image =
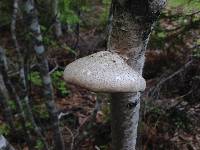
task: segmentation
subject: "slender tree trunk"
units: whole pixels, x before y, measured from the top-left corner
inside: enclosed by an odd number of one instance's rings
[[[23,105],[23,103],[18,95],[14,86],[11,82],[9,78],[7,72],[8,74],[8,67],[7,60],[4,49],[1,46],[0,49],[0,68],[3,78],[3,79],[5,83],[7,89],[8,87],[10,93],[8,94],[12,94],[16,102],[18,111],[20,112],[20,117],[22,125],[22,127],[24,131],[27,136],[26,141],[27,139],[27,143],[30,143],[31,139],[31,136],[29,130],[27,130],[26,125],[26,119],[24,110]]]
[[[4,109],[4,114],[5,118],[10,126],[13,132],[15,132],[15,128],[14,123],[12,112],[9,106],[9,102],[11,99],[9,95],[9,94],[8,90],[4,81],[3,74],[3,63],[6,58],[5,57],[3,49],[0,46],[0,103],[3,105]]]
[[[59,19],[58,4],[58,0],[52,0],[52,1],[51,5],[52,3],[52,9],[54,22],[54,26],[55,34],[57,38],[61,37],[63,35],[62,30],[61,23]]]
[[[14,124],[12,112],[9,106],[9,101],[11,100],[9,96],[9,93],[5,85],[2,74],[1,69],[0,72],[0,104],[2,104],[4,109],[4,114],[5,118],[7,121],[12,131],[14,131],[15,127],[14,129]]]
[[[48,146],[44,137],[41,132],[41,130],[37,125],[33,116],[32,110],[30,105],[29,102],[30,102],[28,93],[27,82],[27,75],[25,71],[24,56],[21,51],[20,48],[17,38],[16,33],[16,24],[17,16],[19,8],[19,0],[14,0],[13,3],[13,11],[11,23],[11,32],[12,38],[17,54],[19,65],[19,71],[21,90],[21,101],[25,104],[25,108],[22,110],[25,110],[26,121],[30,121],[33,126],[35,131],[37,134],[41,139],[45,146],[45,149],[48,149]]]
[[[108,50],[116,52],[121,55],[134,70],[142,74],[143,67],[145,59],[145,53],[149,38],[152,28],[165,4],[165,0],[113,0],[112,9],[112,13],[113,17],[112,22],[112,29],[108,45]],[[136,145],[137,133],[137,129],[139,117],[140,103],[140,92],[135,93],[120,93],[112,94],[111,106],[112,128],[112,142],[113,150],[135,150]]]
[[[80,33],[80,22],[77,22],[75,29],[76,40],[74,45],[73,48],[74,49],[76,49],[79,43],[79,41],[80,37],[79,39]],[[81,14],[80,5],[79,2],[75,8],[76,13],[79,18],[80,18]]]
[[[10,146],[10,143],[6,140],[4,136],[0,135],[0,150],[15,150],[11,144]]]
[[[42,37],[39,23],[34,4],[34,1],[32,0],[25,0],[25,10],[29,19],[30,23],[29,21],[30,32],[32,33],[32,38],[34,49],[36,53],[39,64],[40,70],[40,72],[42,79],[44,87],[44,93],[46,105],[49,113],[50,114],[51,124],[53,131],[53,137],[55,144],[55,149],[58,150],[64,150],[64,144],[60,129],[59,128],[59,121],[58,119],[56,105],[54,101],[55,100],[54,95],[52,84],[49,72],[48,60],[45,54],[45,49],[43,45],[42,44]]]
[[[5,55],[3,55],[3,50],[0,46],[0,104],[2,104],[4,108],[4,114],[5,118],[9,124],[12,130],[15,131],[13,117],[12,112],[9,106],[9,101],[11,100],[9,96],[9,93],[5,84],[3,77],[3,62],[5,59]]]

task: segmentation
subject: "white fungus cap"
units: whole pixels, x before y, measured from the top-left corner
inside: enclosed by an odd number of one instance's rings
[[[118,54],[107,51],[100,51],[102,52],[95,53],[91,55],[78,59],[67,66],[66,67],[64,73],[64,80],[70,83],[75,84],[95,92],[110,92],[108,93],[117,92],[133,92],[142,91],[145,89],[146,85],[145,79],[138,73],[131,68]]]

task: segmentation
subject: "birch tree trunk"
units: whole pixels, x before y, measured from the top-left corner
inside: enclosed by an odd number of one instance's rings
[[[14,124],[12,112],[9,106],[9,100],[11,100],[9,96],[9,93],[5,85],[2,74],[1,69],[0,72],[0,104],[4,105],[3,106],[5,119],[5,121],[6,119],[11,129],[14,131],[15,127],[14,129]]]
[[[52,6],[52,7],[54,22],[54,26],[55,34],[57,38],[61,37],[63,33],[62,32],[61,21],[60,23],[58,16],[59,18],[58,5],[58,0],[52,0],[52,4],[51,2]]]
[[[15,150],[11,144],[10,146],[10,143],[3,137],[5,136],[0,135],[0,150]]]
[[[2,104],[4,109],[4,114],[5,118],[10,126],[10,127],[13,131],[13,132],[15,131],[13,117],[12,112],[9,106],[9,100],[11,100],[9,94],[9,93],[5,84],[3,77],[3,63],[5,59],[5,57],[3,49],[0,46],[0,104]]]
[[[16,51],[19,64],[19,73],[21,89],[21,99],[22,103],[26,106],[22,109],[25,111],[26,121],[30,121],[30,122],[33,126],[35,131],[37,134],[41,139],[44,145],[46,150],[48,149],[48,145],[46,142],[45,138],[42,134],[41,130],[37,125],[33,116],[32,110],[30,105],[30,101],[28,93],[27,80],[27,74],[25,70],[24,56],[21,51],[20,48],[17,38],[16,33],[16,23],[19,7],[19,0],[13,0],[13,11],[11,23],[10,29],[11,27],[11,34],[12,38]]]
[[[112,25],[111,23],[112,30],[108,40],[108,50],[116,52],[121,55],[134,70],[142,74],[145,57],[145,53],[151,31],[154,24],[158,18],[161,11],[165,4],[165,0],[113,0],[112,7]],[[137,133],[137,129],[139,117],[140,103],[140,92],[136,93],[120,93],[112,94],[111,107],[111,112],[112,124],[111,122],[112,130],[112,142],[113,150],[135,150],[136,146]]]
[[[42,44],[42,37],[39,23],[38,21],[37,12],[34,5],[34,0],[25,0],[25,9],[28,19],[29,17],[29,22],[28,22],[30,30],[30,31],[32,34],[32,38],[34,50],[36,53],[39,64],[40,69],[40,73],[42,78],[44,89],[44,93],[45,101],[50,117],[51,121],[51,125],[53,132],[53,137],[55,144],[55,150],[64,150],[64,144],[63,140],[59,127],[59,121],[58,119],[56,105],[54,101],[54,94],[51,79],[49,72],[48,60],[47,59],[45,53],[45,49],[43,45]]]
[[[3,77],[3,79],[5,83],[5,88],[8,88],[9,90],[9,94],[12,94],[15,99],[17,106],[17,108],[20,113],[20,120],[22,124],[22,127],[27,137],[26,139],[27,143],[30,143],[31,139],[31,136],[29,130],[27,130],[26,125],[26,117],[23,106],[23,102],[22,101],[18,95],[14,86],[10,80],[8,76],[8,68],[7,59],[5,54],[5,50],[1,47],[0,48],[0,67],[1,73]]]

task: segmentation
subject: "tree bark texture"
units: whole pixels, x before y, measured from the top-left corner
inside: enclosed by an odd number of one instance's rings
[[[113,0],[112,7],[112,17],[111,30],[110,34],[108,41],[108,51],[114,51],[121,55],[128,64],[136,71],[141,74],[142,74],[145,58],[145,53],[149,38],[151,32],[154,24],[158,18],[160,13],[162,9],[165,5],[165,0]],[[111,112],[112,124],[111,122],[112,130],[112,142],[113,150],[135,150],[136,146],[137,133],[137,129],[139,117],[140,103],[140,91],[135,93],[117,93],[111,95]]]
[[[55,144],[55,150],[64,150],[64,144],[63,140],[59,127],[59,121],[58,119],[56,105],[54,101],[55,100],[54,95],[51,79],[49,72],[48,60],[45,54],[45,49],[42,43],[42,37],[39,23],[38,21],[37,12],[34,5],[34,0],[25,0],[25,9],[27,16],[29,19],[28,26],[29,24],[30,31],[32,34],[32,39],[34,50],[36,53],[37,58],[39,63],[40,73],[42,78],[44,89],[44,93],[45,101],[50,117],[51,121],[51,125],[53,132],[53,137]]]

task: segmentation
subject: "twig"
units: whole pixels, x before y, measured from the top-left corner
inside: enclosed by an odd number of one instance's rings
[[[102,150],[96,145],[95,144],[95,149],[98,150]]]
[[[181,105],[182,100],[183,101],[185,100],[183,98],[188,95],[192,93],[193,90],[190,90],[190,91],[183,95],[176,97],[175,100],[182,99],[179,101],[174,105],[169,108],[166,109],[169,110],[170,110],[177,107],[180,103]]]
[[[65,124],[65,127],[64,128],[70,133],[71,137],[71,139],[70,150],[73,150],[74,146],[74,140],[75,138],[73,132],[72,133],[71,129],[69,129]]]
[[[20,71],[14,71],[16,72],[12,71],[8,71],[8,75],[9,77],[13,77],[19,75],[20,73]],[[34,67],[38,65],[36,64],[34,64],[30,66],[30,69],[34,68]]]
[[[165,78],[158,82],[156,86],[154,87],[156,88],[150,89],[148,96],[149,95],[150,95],[154,96],[156,92],[158,92],[163,84],[167,81],[171,79],[179,74],[183,71],[189,66],[193,63],[193,60],[191,60],[188,62],[182,67],[175,72],[169,76]]]
[[[85,120],[83,124],[79,127],[75,136],[75,139],[76,143],[74,144],[75,146],[74,145],[75,149],[76,149],[78,145],[84,138],[88,136],[88,134],[85,134],[85,130],[83,129],[87,129],[87,126],[88,128],[90,122],[95,122],[97,113],[101,108],[101,101],[98,97],[96,100],[95,107],[93,110],[91,115]]]
[[[54,72],[59,68],[59,66],[56,60],[55,62],[56,66],[49,72],[50,75]]]

